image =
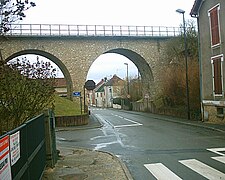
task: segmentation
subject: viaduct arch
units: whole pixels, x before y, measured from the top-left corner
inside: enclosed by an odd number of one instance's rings
[[[34,54],[43,56],[54,62],[62,71],[66,79],[67,83],[68,94],[70,97],[73,91],[82,91],[84,83],[85,83],[88,71],[93,62],[102,54],[109,53],[117,53],[126,57],[132,61],[137,67],[141,75],[143,86],[143,94],[149,93],[151,99],[153,98],[157,88],[159,88],[159,82],[158,80],[160,69],[163,63],[163,50],[169,37],[95,37],[89,36],[91,37],[64,36],[60,37],[50,36],[10,36],[6,38],[0,37],[0,41],[4,45],[2,51],[3,59],[9,60],[20,55],[29,54]]]

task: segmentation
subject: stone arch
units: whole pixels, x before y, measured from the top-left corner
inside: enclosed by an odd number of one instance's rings
[[[139,54],[131,50],[123,48],[117,48],[105,52],[102,54],[111,53],[116,53],[122,55],[126,57],[134,63],[138,69],[139,73],[140,73],[143,86],[143,95],[147,93],[148,93],[151,98],[154,93],[154,79],[153,74],[151,68],[144,58]]]
[[[60,69],[63,73],[64,76],[66,80],[67,86],[67,97],[70,99],[72,99],[72,95],[73,85],[71,77],[69,72],[65,65],[62,62],[62,61],[53,55],[47,52],[35,49],[30,49],[28,50],[24,50],[17,52],[13,54],[7,58],[6,57],[6,62],[7,62],[12,59],[22,55],[30,54],[39,55],[44,57],[50,60],[56,64]]]

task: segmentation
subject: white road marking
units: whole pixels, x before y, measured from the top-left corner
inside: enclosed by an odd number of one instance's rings
[[[123,125],[113,126],[116,128],[128,127],[141,126],[138,124],[131,124],[129,125]]]
[[[216,160],[225,164],[225,156],[221,156],[217,157],[210,157],[215,160]]]
[[[225,152],[225,148],[209,148],[211,149],[207,149],[207,150],[217,154],[220,155],[225,156],[225,154],[224,154],[219,151]]]
[[[161,163],[156,163],[152,164],[144,164],[144,166],[157,178],[155,179],[164,180],[169,180],[167,179],[176,180],[181,180],[181,178],[174,173],[169,169]]]
[[[115,128],[128,127],[140,126],[144,125],[140,123],[129,119],[116,114],[111,113],[113,116],[118,117],[126,121],[128,121],[134,124],[130,124],[120,125],[114,126]]]
[[[59,137],[56,139],[60,141],[65,141],[67,139]]]
[[[221,179],[225,180],[225,174],[205,164],[195,159],[190,159],[188,160],[184,160],[178,161],[181,163],[194,171],[208,179],[212,180],[216,180]]]
[[[124,120],[134,123],[134,124],[143,125],[143,124],[137,122],[126,118],[124,118]]]

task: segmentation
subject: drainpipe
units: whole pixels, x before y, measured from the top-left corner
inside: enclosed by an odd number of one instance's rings
[[[199,23],[199,16],[192,16],[192,17],[197,19],[197,23],[198,35],[198,55],[199,65],[199,69],[200,85],[200,104],[201,102],[200,107],[201,105],[200,109],[201,108],[202,121],[204,121],[204,111],[203,100],[202,93],[203,95],[202,90],[202,61],[201,50],[200,45],[201,47],[200,38],[200,32],[199,28],[200,30]]]
[[[202,90],[202,61],[201,50],[200,45],[201,47],[200,40],[200,32],[199,28],[200,30],[199,25],[199,17],[197,17],[198,34],[198,48],[199,64],[199,68],[200,84],[200,97],[201,109],[202,121],[204,121],[204,111],[203,100],[202,93],[203,95]]]

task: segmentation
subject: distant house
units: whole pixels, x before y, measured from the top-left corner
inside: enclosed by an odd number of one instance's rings
[[[211,121],[217,120],[216,121],[220,120],[221,121],[224,117],[225,98],[224,97],[224,84],[225,76],[224,72],[225,66],[224,61],[225,45],[224,47],[225,37],[225,0],[195,0],[193,7],[190,14],[193,17],[197,18],[198,23],[199,41],[199,46],[200,54],[199,52],[200,70],[200,82],[202,110],[203,119],[207,119]]]
[[[96,107],[106,107],[104,106],[105,104],[105,100],[104,85],[106,83],[103,83],[101,84],[94,89],[95,97],[95,103]]]
[[[57,94],[60,96],[67,96],[67,88],[66,79],[64,78],[55,78],[55,82],[54,85],[56,93]]]
[[[105,79],[107,78],[101,80],[96,86],[96,88],[92,91],[87,92],[87,94],[89,105],[99,107],[113,107],[113,98],[121,97],[121,91],[123,90],[124,86],[124,80],[123,80],[116,75],[115,75],[109,80]]]
[[[124,80],[123,80],[116,75],[114,75],[109,81],[105,83],[104,87],[105,97],[105,106],[108,107],[113,107],[113,98],[116,98],[121,97],[122,93],[122,91],[124,88]]]

